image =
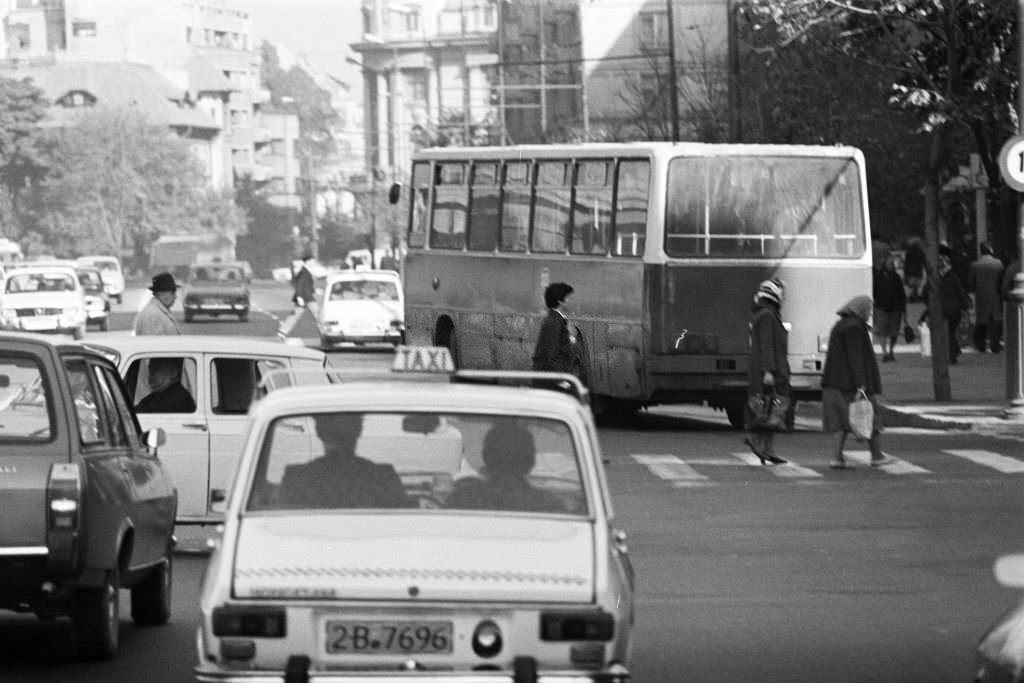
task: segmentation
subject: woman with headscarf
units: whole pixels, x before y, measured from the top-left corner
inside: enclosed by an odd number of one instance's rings
[[[834,450],[829,465],[832,469],[849,469],[843,453],[847,435],[851,432],[849,417],[850,404],[862,389],[868,396],[874,410],[874,421],[869,443],[871,465],[875,467],[893,464],[896,460],[881,451],[880,437],[882,425],[878,399],[882,391],[880,373],[871,338],[869,323],[874,303],[870,296],[862,295],[853,298],[836,312],[841,317],[833,326],[830,334],[822,380],[823,432],[835,434]]]
[[[770,388],[779,396],[790,396],[790,375],[787,358],[788,350],[787,332],[782,322],[780,310],[784,297],[784,284],[778,277],[761,282],[755,294],[750,325],[750,352],[748,386],[748,399],[745,410],[746,437],[744,441],[765,466],[788,462],[774,454],[774,432],[754,426],[755,415],[750,407],[750,399],[760,395]],[[793,417],[791,410],[787,417],[787,426],[792,429]]]

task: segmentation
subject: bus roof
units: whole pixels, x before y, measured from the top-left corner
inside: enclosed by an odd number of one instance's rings
[[[862,157],[861,151],[854,146],[832,145],[734,144],[690,142],[645,142],[620,143],[574,143],[530,145],[467,147],[438,147],[421,149],[413,155],[413,159],[438,159],[513,158],[524,156],[533,158],[592,157],[622,156],[626,155],[647,156],[653,155],[676,156],[681,155],[704,156],[734,155],[834,157]]]

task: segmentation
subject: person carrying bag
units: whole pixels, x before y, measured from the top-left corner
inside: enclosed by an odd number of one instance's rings
[[[745,406],[745,427],[747,432],[744,442],[760,460],[762,465],[772,465],[786,463],[785,459],[776,456],[774,450],[774,434],[779,431],[792,431],[793,409],[790,397],[790,374],[788,364],[788,335],[782,323],[780,310],[784,297],[784,283],[777,278],[762,282],[755,293],[750,328],[750,351],[747,402]]]
[[[882,391],[879,367],[872,343],[868,322],[872,313],[873,303],[871,297],[863,295],[853,298],[836,312],[841,317],[831,328],[822,379],[823,432],[835,434],[834,449],[828,466],[834,469],[850,469],[843,452],[847,435],[851,433],[866,439],[869,445],[872,467],[894,464],[896,460],[882,452],[880,435],[883,427],[877,403]],[[866,402],[871,409],[869,420],[861,411],[868,406],[855,405]]]

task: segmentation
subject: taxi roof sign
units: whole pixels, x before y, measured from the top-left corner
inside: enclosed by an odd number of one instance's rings
[[[456,369],[450,351],[447,347],[427,346],[407,346],[401,345],[396,348],[392,368],[392,372],[409,372],[443,374],[453,374]]]

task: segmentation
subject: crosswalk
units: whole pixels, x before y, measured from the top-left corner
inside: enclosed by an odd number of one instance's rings
[[[795,462],[766,467],[750,451],[737,451],[719,456],[684,457],[671,453],[630,453],[630,461],[644,468],[652,475],[673,488],[697,488],[715,486],[739,468],[753,467],[766,476],[784,480],[811,483],[820,482],[831,475],[844,476],[845,472],[835,472],[829,469],[826,461],[812,464],[803,464]],[[921,459],[928,462],[912,462],[894,455],[892,464],[875,468],[870,466],[870,452],[866,450],[844,451],[847,463],[855,469],[869,470],[885,476],[902,477],[926,476],[936,474],[941,462],[934,457],[939,454],[947,457],[945,463],[967,463],[980,468],[980,472],[1004,475],[1024,475],[1024,459],[986,450],[972,449],[945,449],[932,453],[925,453]]]

